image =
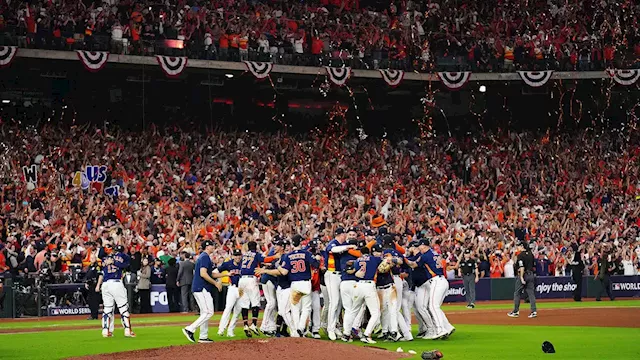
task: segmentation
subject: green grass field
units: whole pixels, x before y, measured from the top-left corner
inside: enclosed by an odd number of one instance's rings
[[[640,359],[640,328],[617,328],[550,326],[511,326],[454,324],[458,331],[447,341],[417,340],[412,342],[380,343],[376,345],[395,351],[399,346],[405,351],[414,350],[419,354],[425,350],[440,349],[447,359],[607,359]],[[26,333],[0,334],[0,359],[58,359],[67,357],[188,344],[180,332],[180,326],[165,324],[179,322],[187,323],[195,319],[193,315],[133,319],[137,336],[134,340],[123,338],[121,330],[117,330],[114,339],[103,339],[100,334],[98,322],[82,320],[64,321],[47,320],[36,322],[0,322],[0,329],[12,329],[42,327],[49,331]],[[556,302],[540,303],[539,309],[566,308],[629,307],[640,310],[640,300],[630,301],[572,303]],[[85,326],[95,324],[96,330],[76,330],[50,331],[57,326]],[[551,355],[541,352],[541,343],[546,340],[552,341],[558,353]],[[487,304],[479,306],[483,309],[510,309],[510,304]],[[459,305],[446,305],[445,312],[470,311]],[[244,339],[239,328],[236,339]],[[156,326],[135,327],[142,323]],[[216,341],[226,340],[211,336]],[[215,329],[209,333],[215,336]],[[362,345],[358,341],[353,346]]]

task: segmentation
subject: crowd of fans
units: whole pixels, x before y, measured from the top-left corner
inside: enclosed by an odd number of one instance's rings
[[[365,139],[331,131],[300,136],[244,132],[184,132],[176,128],[160,129],[153,127],[139,134],[77,126],[65,130],[49,125],[37,128],[5,124],[1,126],[0,177],[3,181],[0,202],[0,271],[15,275],[34,272],[43,266],[62,273],[77,263],[85,268],[115,245],[124,245],[133,256],[131,270],[139,271],[147,258],[149,267],[162,265],[153,260],[189,259],[203,239],[211,239],[217,244],[216,257],[228,257],[229,250],[255,239],[265,251],[277,234],[287,237],[299,232],[308,239],[318,237],[326,244],[338,226],[358,226],[361,230],[386,228],[403,245],[413,238],[429,236],[447,259],[450,278],[463,249],[471,249],[480,263],[481,276],[513,276],[512,259],[517,241],[534,241],[539,275],[568,275],[567,263],[572,251],[580,251],[590,273],[596,273],[596,260],[604,244],[611,246],[621,274],[634,275],[640,266],[640,140],[637,133],[595,134],[591,132],[538,136],[532,133],[513,133],[459,138],[435,137],[427,139]],[[105,183],[80,181],[74,174],[89,165],[107,166]],[[21,166],[38,165],[38,184],[25,184]],[[118,197],[105,195],[104,188],[118,185]]]
[[[640,56],[639,8],[637,2],[628,0],[491,0],[485,1],[455,0],[406,1],[326,0],[292,1],[169,0],[164,2],[125,0],[35,0],[30,2],[0,1],[0,39],[25,47],[106,50],[116,53],[151,55],[155,53],[182,54],[195,58],[237,61],[246,59],[296,65],[347,65],[358,68],[395,68],[419,71],[445,70],[510,71],[516,69],[595,70],[613,66],[620,68],[637,67]]]

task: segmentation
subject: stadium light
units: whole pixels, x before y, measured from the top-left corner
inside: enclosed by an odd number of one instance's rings
[[[479,87],[479,91],[482,93],[486,92],[486,87],[485,85],[482,85]]]
[[[1,101],[3,102],[1,103],[5,104],[9,104],[10,102],[10,100],[5,99]]]

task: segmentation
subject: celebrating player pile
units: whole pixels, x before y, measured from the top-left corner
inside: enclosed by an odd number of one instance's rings
[[[322,326],[330,339],[351,342],[356,338],[365,343],[374,344],[374,329],[379,328],[377,340],[390,341],[410,341],[414,339],[411,329],[412,309],[418,321],[419,331],[417,337],[425,339],[446,339],[456,331],[440,308],[449,286],[444,276],[442,257],[431,245],[430,239],[424,238],[409,242],[406,248],[400,245],[401,239],[387,232],[384,227],[376,231],[340,227],[335,230],[335,238],[324,247],[320,239],[306,240],[298,233],[289,240],[276,236],[267,254],[263,255],[254,241],[247,242],[244,253],[240,248],[232,249],[232,257],[218,266],[213,265],[213,243],[206,240],[202,245],[204,251],[198,259],[192,289],[201,311],[200,317],[182,331],[189,341],[195,342],[194,332],[200,327],[199,342],[209,342],[206,325],[213,312],[210,290],[220,285],[216,278],[229,276],[226,304],[218,332],[219,336],[235,337],[234,330],[238,315],[242,314],[245,336],[308,337],[320,338],[318,331]],[[261,285],[267,302],[261,326],[257,327],[259,304],[259,285]],[[324,298],[324,307],[320,307],[320,291]],[[248,322],[249,309],[252,309],[252,324]]]

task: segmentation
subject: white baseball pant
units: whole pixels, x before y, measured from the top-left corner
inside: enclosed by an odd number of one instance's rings
[[[355,295],[357,284],[356,280],[347,280],[345,281],[341,281],[340,285],[340,289],[341,301],[344,308],[345,309],[343,323],[343,334],[347,335],[351,334],[351,330],[360,309],[353,309],[353,299]],[[346,319],[351,316],[353,316],[353,318]]]
[[[239,304],[239,288],[235,285],[228,285],[227,292],[225,304],[225,308],[219,325],[218,335],[223,336],[226,329],[227,332],[227,336],[231,337],[235,336],[234,331],[237,321],[237,319],[241,311],[241,308]]]
[[[370,337],[376,325],[380,319],[380,302],[374,281],[359,281],[355,290],[355,295],[352,301],[353,306],[350,315],[345,317],[345,324],[349,318],[349,322],[357,316],[357,313],[364,304],[369,311],[370,317],[364,333],[365,337]],[[346,323],[344,328],[353,327],[353,324]]]
[[[422,320],[424,323],[424,329],[429,336],[436,335],[436,329],[430,312],[428,307],[430,288],[430,283],[431,282],[427,281],[420,286],[416,288],[415,304],[419,320]]]
[[[276,316],[277,312],[276,310],[277,304],[275,286],[273,282],[270,280],[262,285],[263,292],[266,300],[266,305],[264,310],[262,322],[260,328],[261,332],[267,332],[276,331]]]
[[[312,307],[312,328],[311,330],[313,334],[319,332],[321,325],[321,314],[322,310],[320,298],[320,294],[318,291],[314,291],[311,293]]]
[[[243,291],[243,296],[239,299],[241,309],[248,309],[260,306],[260,301],[259,282],[255,276],[248,275],[244,275],[239,279],[238,288]]]
[[[339,317],[342,310],[341,303],[340,286],[341,280],[341,276],[340,272],[335,272],[327,271],[325,274],[325,285],[327,288],[329,299],[329,304],[327,324],[327,332],[335,332]]]
[[[291,284],[291,311],[294,329],[304,332],[306,325],[311,313],[311,305],[312,301],[311,296],[311,280],[304,280],[302,281],[293,281]]]
[[[412,320],[411,316],[412,308],[415,301],[415,292],[411,291],[406,281],[403,281],[403,286],[402,309],[402,313],[406,323],[410,325]]]
[[[214,315],[214,309],[213,300],[211,294],[204,288],[201,292],[194,292],[193,295],[200,310],[200,315],[193,323],[185,328],[194,334],[198,327],[200,328],[200,332],[199,339],[208,339],[209,319]]]
[[[291,288],[282,289],[279,285],[276,291],[277,303],[278,314],[282,317],[288,327],[292,329],[291,334],[292,337],[296,337],[297,335],[296,331],[294,331],[293,321],[291,311],[291,304],[290,300]]]
[[[451,331],[453,327],[449,322],[446,316],[442,310],[441,306],[446,296],[449,286],[447,279],[442,276],[437,276],[430,279],[430,294],[428,304],[429,312],[433,315],[433,320],[436,330],[436,335],[443,335]]]
[[[107,280],[102,284],[101,288],[103,303],[102,332],[105,333],[109,332],[113,333],[115,327],[114,314],[114,305],[117,305],[119,312],[121,315],[121,321],[126,333],[131,331],[130,314],[128,305],[127,292],[123,284],[120,280]]]
[[[320,286],[321,290],[321,294],[323,302],[322,310],[320,315],[321,327],[322,328],[327,329],[328,318],[329,302],[329,297],[327,288],[324,284]]]
[[[412,340],[413,338],[411,331],[410,324],[406,322],[404,317],[402,313],[403,289],[403,281],[399,275],[393,275],[394,284],[393,289],[391,296],[391,302],[394,307],[390,307],[390,311],[396,315],[397,327],[400,331],[405,339],[406,340]]]

